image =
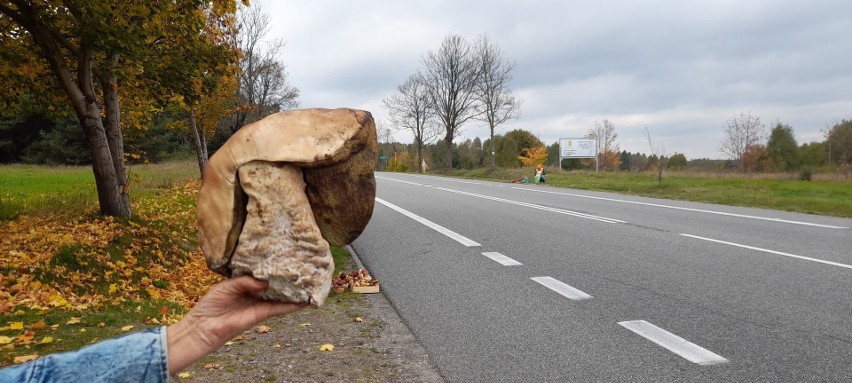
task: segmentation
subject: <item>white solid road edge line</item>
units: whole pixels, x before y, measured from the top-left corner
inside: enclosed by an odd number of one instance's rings
[[[517,261],[498,252],[484,252],[481,254],[499,263],[504,266],[514,266],[523,265]]]
[[[772,250],[752,246],[730,242],[692,235],[682,233],[679,235],[683,236],[706,241],[724,244],[768,253],[799,259],[820,263],[845,268],[852,269],[852,265],[818,259]]]
[[[530,203],[505,199],[497,197],[462,191],[448,188],[433,186],[434,189],[465,195],[512,204],[528,207],[536,209],[558,213],[576,217],[595,220],[607,223],[627,223],[626,221],[610,218],[603,217],[556,208],[552,208]]]
[[[380,203],[407,216],[424,225],[458,242],[467,247],[472,247],[481,246],[480,244],[455,232],[433,222],[429,220],[381,199],[376,196],[375,201]]]
[[[510,187],[514,189],[542,193],[570,196],[607,201],[632,204],[649,206],[679,210],[721,215],[740,218],[761,220],[800,225],[832,229],[848,229],[848,227],[813,223],[800,221],[788,220],[777,218],[755,216],[717,211],[682,207],[645,202],[617,199],[585,195],[581,194],[558,192],[539,190],[523,187]]]
[[[643,337],[694,363],[701,365],[711,365],[729,362],[727,359],[654,325],[644,320],[635,320],[618,322],[618,324]]]
[[[552,290],[569,299],[578,300],[590,299],[592,296],[560,281],[548,276],[542,277],[534,277],[530,279]]]

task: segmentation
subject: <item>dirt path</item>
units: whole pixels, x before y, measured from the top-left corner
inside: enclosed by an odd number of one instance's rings
[[[259,326],[213,354],[206,357],[186,371],[190,376],[177,380],[181,382],[427,382],[444,382],[423,349],[382,294],[361,295],[352,293],[332,294],[321,309],[305,309],[292,315],[267,321],[264,325],[269,327],[268,333]],[[334,344],[334,351],[319,351],[323,344]]]

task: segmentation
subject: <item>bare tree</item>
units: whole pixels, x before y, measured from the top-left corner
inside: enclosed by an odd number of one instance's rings
[[[423,156],[422,147],[432,141],[439,133],[433,120],[434,116],[434,111],[430,103],[430,96],[424,80],[420,74],[413,74],[406,81],[397,88],[397,92],[382,101],[389,113],[392,123],[400,128],[409,130],[413,135],[417,150],[418,172],[422,173]]]
[[[238,16],[238,31],[236,43],[242,53],[237,92],[240,104],[230,124],[230,129],[232,133],[247,123],[255,121],[271,113],[298,106],[299,89],[288,84],[286,68],[279,58],[285,44],[281,38],[266,42],[265,36],[270,32],[271,19],[258,5],[250,7],[241,7]]]
[[[737,162],[738,168],[744,170],[743,155],[751,145],[758,145],[765,136],[764,127],[760,122],[760,118],[751,114],[751,112],[743,113],[741,112],[725,122],[725,138],[720,149],[721,152]]]
[[[615,144],[616,134],[614,124],[606,119],[595,122],[594,127],[587,133],[586,138],[594,139],[596,140],[598,160],[600,165],[606,169],[611,169],[616,168],[620,165],[619,146]]]
[[[423,68],[421,74],[427,86],[431,106],[445,130],[444,142],[447,150],[445,165],[452,167],[452,147],[453,139],[459,135],[461,126],[466,122],[479,114],[476,92],[481,72],[481,67],[477,59],[474,49],[459,35],[448,35],[443,41],[440,48],[436,51],[428,51],[422,59]]]
[[[667,165],[668,159],[665,147],[660,144],[654,147],[650,133],[647,127],[645,127],[645,135],[651,149],[652,154],[658,158],[657,168],[658,166],[657,173],[658,185],[662,186],[662,178],[663,170]]]
[[[519,116],[521,102],[512,93],[508,85],[512,78],[512,72],[517,65],[504,59],[502,53],[498,47],[490,43],[487,36],[482,36],[476,43],[477,58],[480,63],[480,79],[477,85],[477,95],[483,112],[476,118],[488,124],[490,130],[491,154],[491,168],[495,168],[495,147],[494,132],[496,127],[511,119]]]

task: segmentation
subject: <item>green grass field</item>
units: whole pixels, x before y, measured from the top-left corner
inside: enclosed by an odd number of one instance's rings
[[[662,185],[657,184],[656,174],[650,173],[599,172],[550,170],[547,174],[547,185],[552,186],[587,190],[606,191],[659,198],[705,202],[728,205],[756,207],[842,217],[852,217],[852,182],[841,180],[816,180],[808,182],[795,179],[770,178],[763,176],[748,177],[744,175],[688,173],[665,173]],[[453,171],[445,174],[451,176],[509,182],[526,176],[532,179],[532,170],[518,169],[499,169],[490,173],[485,169],[465,171]]]
[[[54,167],[23,165],[0,165],[0,220],[13,219],[21,214],[38,215],[62,211],[72,214],[86,214],[96,212],[98,208],[94,179],[91,167]],[[128,167],[131,198],[149,195],[153,190],[167,188],[179,181],[198,177],[199,172],[196,163],[191,161],[185,161],[146,165],[136,165]]]

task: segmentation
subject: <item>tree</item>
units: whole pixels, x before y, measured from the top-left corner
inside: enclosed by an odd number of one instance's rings
[[[652,155],[656,160],[656,165],[658,185],[661,186],[662,184],[663,176],[662,178],[663,171],[667,166],[667,160],[665,147],[663,145],[659,144],[655,146],[652,141],[651,137],[650,132],[646,126],[645,128],[645,135],[651,149]]]
[[[744,170],[743,157],[747,149],[751,146],[760,144],[764,137],[764,128],[760,121],[760,118],[751,114],[751,112],[743,113],[741,112],[725,122],[725,137],[720,150],[723,154],[727,155],[730,159],[735,161],[740,170]]]
[[[595,122],[594,127],[586,134],[585,138],[596,140],[599,165],[605,169],[614,170],[618,168],[620,164],[620,147],[614,142],[618,135],[615,131],[614,124],[606,119]]]
[[[518,160],[521,162],[522,166],[530,166],[543,165],[547,160],[548,156],[547,147],[542,145],[537,147],[525,149],[522,150],[522,155],[518,156]]]
[[[772,162],[765,146],[761,145],[750,145],[743,154],[741,160],[745,171],[752,172],[760,172],[766,170]]]
[[[265,40],[272,24],[269,16],[258,6],[240,7],[237,24],[239,32],[235,43],[242,55],[239,64],[240,71],[237,89],[238,105],[229,125],[232,134],[246,124],[260,119],[272,113],[298,106],[299,89],[289,84],[285,65],[280,61],[279,56],[285,45],[281,38],[270,41]]]
[[[831,165],[835,164],[839,165],[852,164],[852,120],[844,120],[830,128],[826,134],[829,148],[828,151]]]
[[[631,154],[626,151],[622,151],[620,154],[620,164],[618,168],[619,171],[630,171],[631,169]]]
[[[445,130],[444,142],[446,147],[445,166],[452,167],[452,146],[454,138],[460,134],[462,125],[479,114],[477,94],[477,86],[481,76],[481,66],[478,62],[476,52],[461,36],[451,34],[445,37],[438,51],[428,51],[422,59],[423,68],[420,72],[427,86],[430,102],[435,113]]]
[[[680,170],[684,169],[687,165],[687,159],[684,154],[680,153],[674,153],[668,160],[667,168],[671,169]]]
[[[406,81],[397,88],[397,92],[382,101],[385,106],[394,125],[406,129],[412,133],[416,147],[419,174],[423,172],[423,146],[431,142],[440,133],[433,122],[434,110],[431,106],[428,90],[424,80],[420,74],[413,74]]]
[[[792,127],[779,122],[771,131],[766,147],[768,154],[775,169],[783,171],[793,170],[799,167],[800,160],[799,157],[798,145],[793,134]]]
[[[801,164],[806,166],[815,167],[826,165],[828,148],[827,142],[823,142],[814,142],[802,144],[799,149]]]
[[[494,134],[495,128],[511,119],[518,117],[520,110],[520,100],[513,95],[508,85],[512,78],[512,72],[517,65],[504,59],[502,53],[499,48],[489,42],[487,36],[483,36],[476,42],[477,59],[480,64],[480,79],[477,83],[477,96],[483,112],[476,118],[487,124],[490,130],[491,145],[491,169],[496,165],[495,159]]]
[[[208,4],[216,10],[215,14],[226,15],[235,12],[234,0],[150,2],[137,0],[116,3],[107,1],[63,1],[55,0],[36,3],[25,0],[11,0],[0,5],[0,14],[6,15],[0,26],[4,46],[12,45],[19,49],[24,48],[47,63],[45,70],[57,80],[55,84],[76,115],[88,146],[102,214],[130,217],[131,210],[124,165],[124,147],[121,123],[122,110],[119,101],[119,85],[122,81],[131,90],[144,94],[139,99],[159,93],[163,89],[177,89],[191,86],[191,79],[184,76],[184,71],[191,71],[198,62],[173,60],[169,53],[191,51],[207,43],[201,35],[206,16],[199,11],[199,6]]]
[[[518,158],[521,149],[519,147],[516,141],[511,136],[503,136],[497,135],[495,138],[495,146],[497,149],[496,157],[496,162],[499,167],[508,168],[518,168],[521,164]]]

